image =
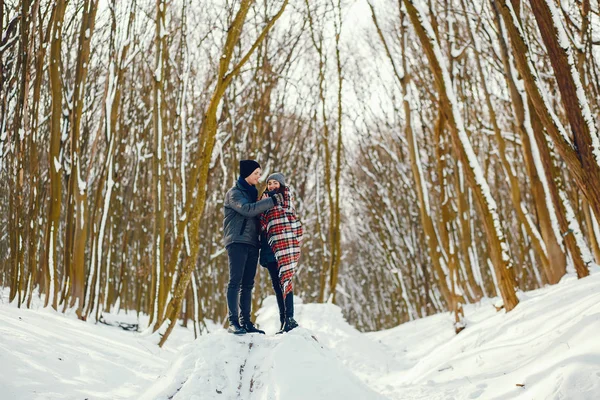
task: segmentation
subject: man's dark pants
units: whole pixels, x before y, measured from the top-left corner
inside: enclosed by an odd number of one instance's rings
[[[229,311],[229,319],[230,323],[238,323],[242,326],[250,321],[252,291],[257,268],[259,253],[259,248],[252,245],[239,243],[233,243],[227,247],[227,251],[229,260],[229,281],[227,293],[227,300]]]

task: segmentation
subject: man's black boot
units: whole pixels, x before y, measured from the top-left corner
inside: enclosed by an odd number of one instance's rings
[[[230,333],[238,335],[245,334],[247,333],[247,331],[244,327],[240,326],[240,324],[236,322],[230,322],[230,325],[227,331]]]
[[[245,328],[246,322],[250,321],[251,310],[252,302],[252,286],[246,285],[241,287],[239,298],[239,306],[240,310],[239,319],[239,325]]]
[[[265,332],[263,330],[257,329],[251,321],[249,321],[243,325],[247,333],[254,333],[265,334]]]

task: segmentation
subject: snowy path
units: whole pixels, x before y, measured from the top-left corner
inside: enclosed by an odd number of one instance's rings
[[[492,299],[466,307],[467,329],[455,336],[450,314],[436,315],[384,331],[362,334],[346,323],[338,307],[325,304],[297,304],[296,318],[302,326],[287,334],[273,335],[279,326],[274,296],[267,298],[256,320],[268,335],[233,336],[218,328],[194,341],[190,331],[179,326],[169,340],[166,350],[155,346],[156,339],[98,324],[87,323],[47,310],[21,310],[0,302],[0,397],[10,399],[129,399],[224,400],[415,399],[600,399],[600,272],[581,281],[568,277],[558,285],[519,295],[523,301],[511,313],[495,312]]]

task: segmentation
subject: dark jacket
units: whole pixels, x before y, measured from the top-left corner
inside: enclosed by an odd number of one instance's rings
[[[259,262],[261,266],[266,267],[271,263],[277,263],[277,261],[266,236],[264,232],[261,232],[260,237],[260,253]]]
[[[224,207],[224,221],[223,225],[224,245],[226,247],[233,243],[240,243],[249,244],[259,248],[259,233],[260,229],[257,217],[262,213],[275,206],[275,200],[270,198],[259,201],[253,198],[249,191],[238,182],[236,182],[235,186],[230,189],[225,196]]]

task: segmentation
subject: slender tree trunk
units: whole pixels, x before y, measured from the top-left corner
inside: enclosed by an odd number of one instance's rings
[[[319,238],[321,255],[321,267],[319,273],[319,290],[317,300],[319,303],[323,303],[325,299],[325,292],[327,284],[326,266],[327,244],[327,239],[325,236],[323,224],[323,213],[321,207],[321,197],[320,188],[322,187],[319,180],[320,160],[321,152],[319,151],[317,158],[316,166],[314,175],[316,180],[316,195],[315,199],[316,207],[316,227],[317,237]]]
[[[135,16],[134,12],[130,12],[128,22],[119,22],[113,12],[111,24],[111,40],[108,64],[108,71],[103,102],[104,110],[103,122],[101,127],[107,142],[107,151],[97,188],[95,205],[90,220],[92,224],[91,236],[92,249],[91,268],[88,274],[88,282],[86,290],[85,314],[84,319],[92,312],[98,318],[100,308],[104,305],[99,303],[101,271],[104,259],[104,244],[106,225],[112,212],[111,204],[115,182],[114,165],[115,148],[119,146],[121,134],[116,128],[119,110],[121,105],[122,85],[124,78],[124,69],[123,62],[126,60],[131,41],[131,31]],[[119,35],[125,35],[127,40],[116,40]],[[113,1],[112,7],[114,11],[116,6]],[[96,134],[101,136],[101,131]],[[123,46],[117,49],[117,45]]]
[[[20,79],[18,91],[18,102],[15,111],[13,131],[15,139],[16,159],[14,174],[15,188],[10,194],[11,198],[10,203],[13,211],[9,214],[12,218],[11,241],[11,254],[13,258],[13,271],[9,299],[12,302],[18,294],[18,305],[20,306],[22,298],[22,293],[25,274],[25,267],[24,258],[27,228],[30,222],[27,218],[24,188],[25,178],[25,163],[27,139],[30,133],[29,126],[29,94],[30,80],[29,63],[34,36],[30,34],[31,29],[35,30],[35,27],[38,5],[31,6],[30,0],[22,0],[21,5],[21,20],[19,26],[19,40],[17,60],[17,68],[19,68]]]
[[[164,255],[165,247],[165,231],[166,227],[165,216],[166,212],[165,205],[166,192],[164,138],[165,119],[163,74],[165,73],[165,68],[167,51],[166,46],[166,2],[162,0],[156,0],[156,9],[155,36],[154,40],[155,48],[155,58],[153,88],[153,119],[154,141],[153,175],[154,205],[153,259],[153,270],[152,311],[149,323],[150,325],[156,320],[155,330],[162,324],[166,298],[165,291],[168,287],[165,283]]]
[[[462,313],[462,307],[458,305],[465,302],[464,296],[458,296],[456,290],[456,275],[458,261],[454,241],[452,238],[452,225],[453,213],[451,209],[450,198],[451,197],[449,181],[447,172],[450,168],[447,164],[449,152],[444,146],[443,135],[447,119],[440,103],[438,109],[438,116],[435,123],[434,130],[435,139],[434,137],[437,172],[437,178],[439,182],[440,214],[437,219],[437,223],[440,241],[436,243],[442,250],[440,255],[445,261],[445,268],[438,271],[440,288],[443,289],[443,285],[447,285],[449,280],[450,286],[448,294],[449,298],[448,304],[450,308],[455,314],[457,325],[461,319],[458,313]]]
[[[324,152],[323,156],[324,164],[324,182],[328,203],[328,218],[329,216],[327,239],[323,254],[323,271],[321,277],[321,285],[319,293],[318,301],[322,303],[327,300],[326,295],[328,291],[330,296],[334,295],[331,286],[331,278],[332,268],[334,264],[335,250],[335,238],[334,225],[335,221],[334,202],[334,197],[331,188],[331,166],[330,133],[326,106],[325,85],[326,79],[325,75],[326,63],[326,58],[323,51],[323,39],[322,34],[317,36],[314,26],[313,17],[308,0],[305,1],[311,34],[311,38],[313,45],[319,56],[319,95],[321,116],[323,121],[323,133],[320,143],[323,147]],[[330,276],[329,282],[326,280],[328,271]]]
[[[331,229],[332,237],[332,253],[330,271],[330,294],[332,303],[336,304],[336,291],[341,260],[341,231],[340,224],[341,218],[340,201],[340,184],[341,168],[342,146],[342,86],[343,82],[342,69],[342,64],[340,54],[340,37],[342,26],[342,13],[340,0],[337,1],[337,12],[334,21],[335,30],[336,56],[336,68],[338,80],[337,101],[337,139],[335,152],[336,166],[334,179],[335,197],[335,202],[330,212],[334,215],[333,226]]]
[[[597,264],[600,264],[600,246],[599,242],[600,236],[600,232],[598,228],[598,223],[586,200],[584,198],[582,201],[582,206],[585,218],[588,236],[593,253]]]
[[[27,302],[27,306],[30,307],[35,287],[41,287],[41,282],[38,278],[40,274],[38,272],[44,269],[45,262],[42,256],[38,257],[38,244],[39,236],[45,236],[39,234],[38,224],[41,225],[38,218],[39,213],[44,196],[40,196],[41,189],[38,181],[39,163],[38,143],[39,113],[41,101],[41,91],[43,80],[43,69],[47,46],[50,40],[50,36],[52,31],[52,25],[53,13],[49,21],[47,30],[44,32],[43,27],[44,15],[40,15],[40,21],[38,29],[38,48],[35,61],[35,78],[32,103],[32,131],[30,137],[29,150],[30,164],[29,162],[30,187],[32,188],[30,198],[30,203],[32,210],[32,216],[30,224],[29,247],[29,293]],[[38,3],[38,13],[41,13],[40,7]]]
[[[49,70],[52,99],[51,129],[49,158],[50,196],[50,203],[48,209],[48,219],[46,231],[46,248],[45,253],[47,258],[46,283],[46,294],[45,307],[47,304],[52,297],[52,307],[57,310],[58,304],[59,278],[57,254],[58,236],[60,225],[60,216],[62,196],[62,169],[60,152],[62,131],[64,127],[61,123],[62,119],[62,86],[60,62],[61,64],[62,31],[66,5],[64,0],[57,0],[54,13],[54,19],[50,50],[50,66]]]
[[[460,245],[463,257],[462,263],[467,279],[468,286],[472,294],[473,301],[478,302],[484,295],[483,289],[484,287],[483,281],[480,275],[480,271],[475,271],[477,264],[473,259],[473,245],[471,231],[471,217],[470,213],[471,209],[469,199],[469,190],[464,183],[464,177],[463,166],[460,164],[455,177],[455,185],[457,192],[457,217],[460,227]]]
[[[67,220],[64,257],[65,272],[69,274],[71,284],[68,296],[70,296],[69,306],[73,307],[77,303],[77,315],[81,318],[84,299],[85,273],[84,265],[85,249],[85,244],[87,233],[85,222],[87,198],[87,184],[81,177],[80,134],[86,81],[90,57],[90,45],[95,26],[95,19],[98,2],[93,0],[86,0],[83,7],[82,21],[79,36],[79,43],[73,91],[73,110],[71,114],[71,152],[72,168],[68,183],[67,208]]]

